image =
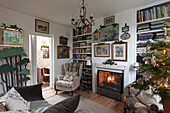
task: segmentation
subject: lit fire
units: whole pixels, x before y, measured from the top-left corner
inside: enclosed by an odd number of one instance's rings
[[[109,76],[107,79],[108,82],[114,82],[114,78],[115,79],[113,76]]]

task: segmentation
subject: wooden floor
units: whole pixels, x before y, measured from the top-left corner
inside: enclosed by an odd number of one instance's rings
[[[91,92],[88,93],[87,91],[77,90],[73,93],[75,94],[79,94],[83,97],[90,100],[100,104],[116,111],[120,113],[123,113],[124,111],[124,106],[123,102],[113,100],[113,99],[108,98],[104,96],[102,96],[98,94]],[[47,89],[49,90],[44,90],[43,93],[44,98],[47,98],[51,96],[55,95],[55,90],[51,89]]]

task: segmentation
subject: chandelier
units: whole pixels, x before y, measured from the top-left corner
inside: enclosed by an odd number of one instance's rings
[[[94,25],[94,21],[93,16],[91,13],[89,19],[86,17],[86,13],[87,9],[85,6],[85,4],[84,0],[82,0],[83,2],[80,9],[80,18],[78,19],[74,19],[76,18],[72,17],[71,22],[72,26],[73,24],[75,28],[81,27],[85,29],[87,26],[91,26]]]

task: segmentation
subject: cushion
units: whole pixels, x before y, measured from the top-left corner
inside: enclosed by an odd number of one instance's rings
[[[6,110],[5,106],[2,104],[0,104],[0,112],[5,112]]]
[[[143,103],[149,107],[153,104],[155,103],[159,103],[161,99],[158,95],[155,95],[153,96],[150,90],[150,89],[146,91],[142,91],[138,94],[140,95],[137,95],[137,98]]]
[[[20,100],[29,107],[30,107],[30,102],[26,101],[15,89],[16,88],[11,88],[5,95],[0,98],[1,102],[5,105],[5,100],[8,99],[16,100]]]
[[[76,109],[79,103],[80,97],[80,95],[75,95],[77,96],[73,96],[58,103],[54,105],[45,111],[44,113],[73,113]]]
[[[24,105],[24,102],[20,100],[6,99],[5,103],[6,101],[6,107],[8,111],[22,110],[28,110],[29,109],[28,105],[27,107],[25,103]]]
[[[65,87],[70,88],[74,87],[74,83],[72,81],[68,81],[58,80],[56,83],[57,86],[61,87]]]
[[[42,88],[43,83],[41,83],[39,84],[30,86],[20,87],[15,87],[15,89],[19,92],[22,97],[28,101],[43,100],[44,100],[43,96],[42,95],[42,91],[41,86]]]

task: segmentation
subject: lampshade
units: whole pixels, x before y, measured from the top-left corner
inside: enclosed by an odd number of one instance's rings
[[[90,66],[91,65],[91,61],[89,60],[88,59],[86,65]]]

